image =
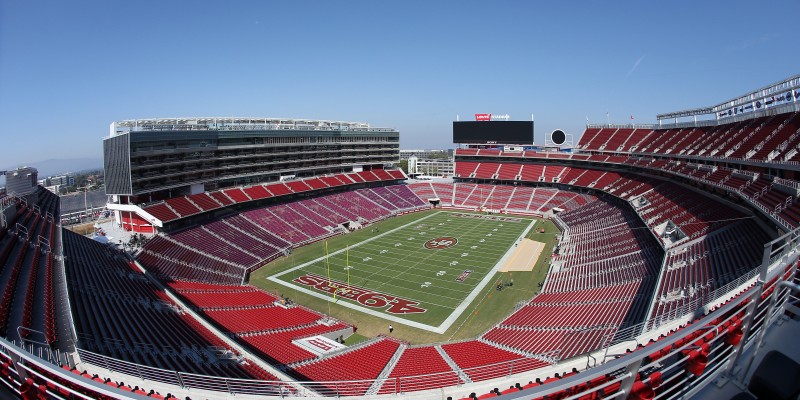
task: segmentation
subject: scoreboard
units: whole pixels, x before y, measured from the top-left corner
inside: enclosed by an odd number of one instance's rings
[[[527,145],[533,145],[534,131],[534,121],[453,121],[453,143],[458,144],[504,144]]]

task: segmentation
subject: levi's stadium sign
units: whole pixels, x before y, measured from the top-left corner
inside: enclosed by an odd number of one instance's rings
[[[508,121],[511,117],[507,114],[502,114],[496,115],[489,113],[484,113],[480,114],[475,114],[475,120],[478,121]]]

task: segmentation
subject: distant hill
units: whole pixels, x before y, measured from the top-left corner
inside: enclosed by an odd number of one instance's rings
[[[77,172],[94,169],[102,170],[103,166],[103,158],[73,158],[71,159],[50,159],[41,161],[25,163],[18,165],[7,165],[0,167],[0,170],[13,170],[20,166],[28,166],[36,168],[40,179],[46,177],[59,175],[71,172]],[[0,186],[5,184],[5,177],[0,177]]]

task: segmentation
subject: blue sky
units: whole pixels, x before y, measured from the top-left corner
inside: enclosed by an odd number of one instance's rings
[[[452,148],[451,123],[458,115],[467,120],[475,113],[507,113],[514,119],[527,119],[535,113],[537,143],[556,127],[578,136],[587,121],[605,122],[607,111],[613,122],[653,123],[658,113],[712,105],[800,72],[797,16],[800,12],[800,1],[628,2],[551,1],[435,2],[317,1],[249,2],[145,1],[49,2],[0,0],[0,114],[2,138],[0,166],[16,165],[51,158],[101,157],[102,140],[113,120],[156,117],[213,116],[279,117],[360,121],[400,130],[402,148]]]

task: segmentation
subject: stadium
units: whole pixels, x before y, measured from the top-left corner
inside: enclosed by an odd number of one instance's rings
[[[446,180],[416,181],[394,166],[399,158],[400,132],[359,122],[260,118],[170,118],[115,121],[103,141],[106,187],[113,225],[96,227],[92,238],[62,228],[59,198],[36,184],[36,170],[7,171],[8,194],[0,198],[1,332],[3,392],[24,399],[164,398],[227,399],[322,397],[440,399],[492,398],[561,399],[796,398],[800,390],[800,365],[792,337],[798,329],[797,277],[800,212],[800,76],[794,76],[712,106],[658,114],[658,125],[587,125],[576,144],[562,131],[553,131],[542,146],[533,143],[533,122],[493,120],[487,115],[453,123],[455,175]]]

